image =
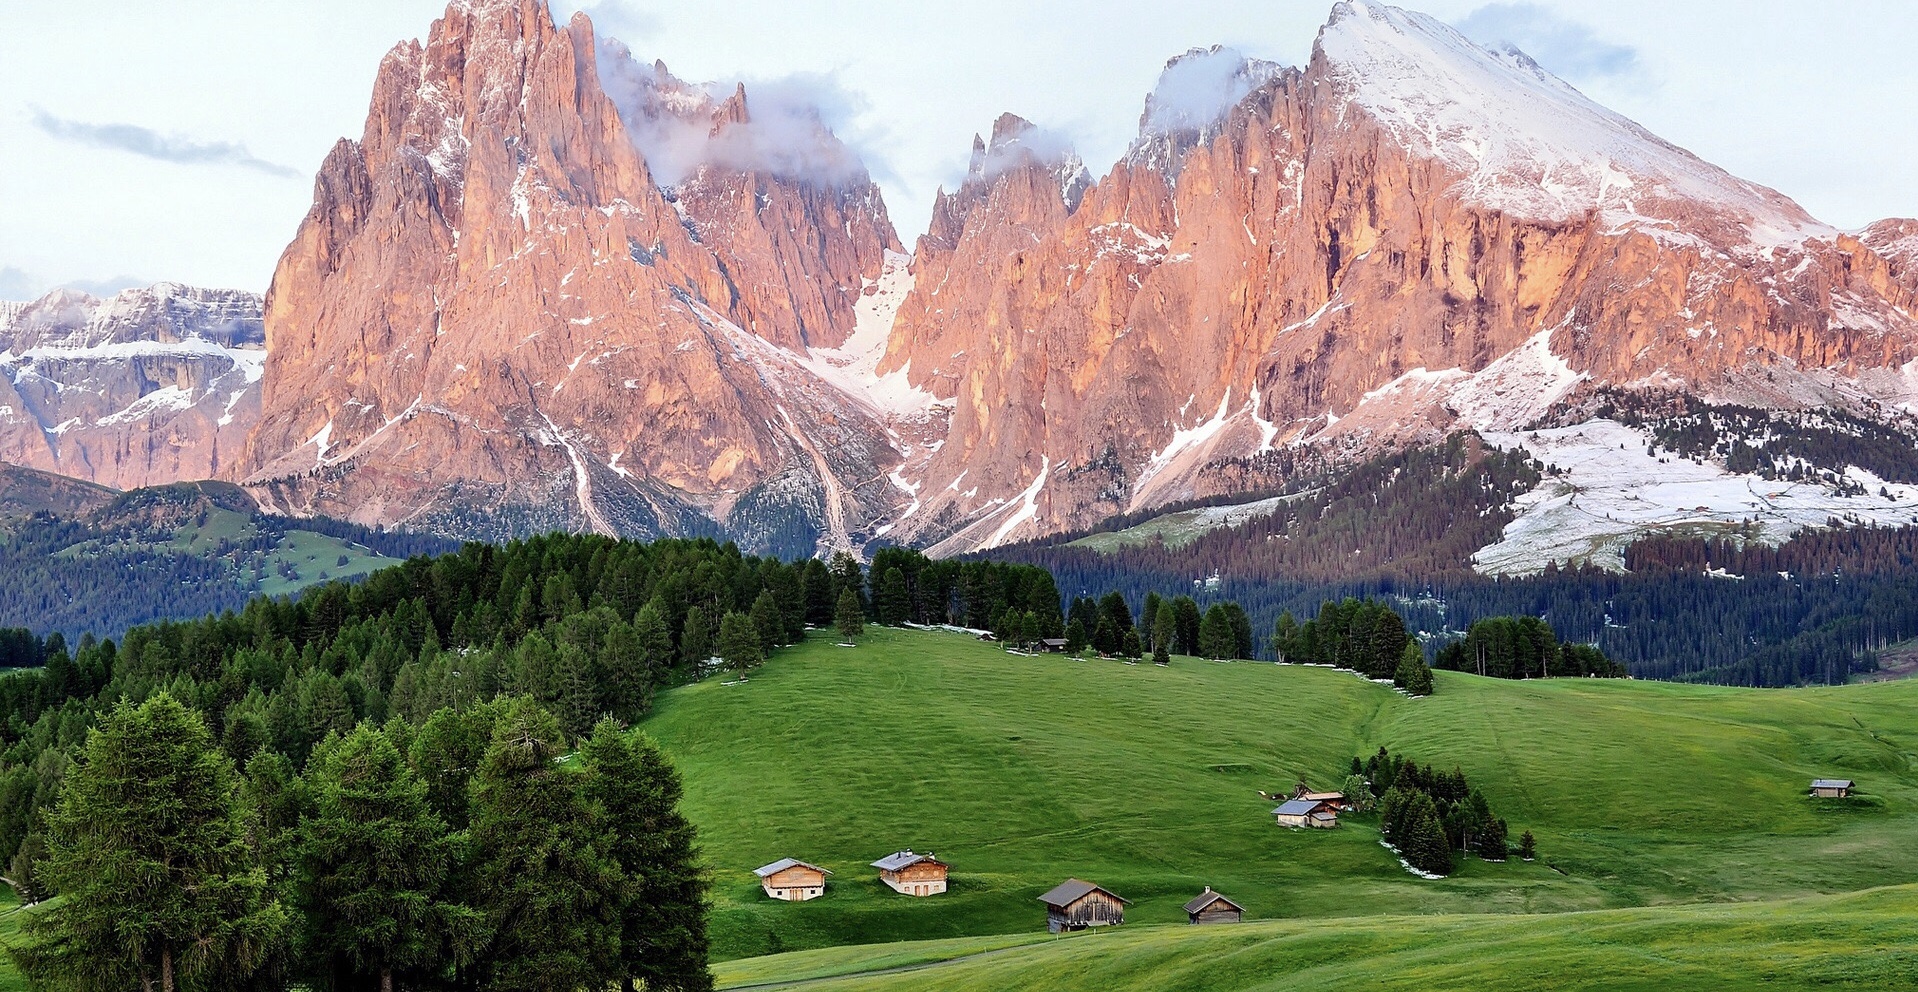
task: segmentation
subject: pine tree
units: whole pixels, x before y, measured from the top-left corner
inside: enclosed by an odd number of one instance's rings
[[[1276,659],[1281,662],[1306,660],[1293,656],[1298,653],[1299,641],[1299,626],[1290,611],[1286,609],[1280,616],[1276,622],[1271,644],[1271,648]]]
[[[650,708],[653,680],[648,660],[637,627],[622,621],[616,621],[607,628],[601,646],[599,665],[605,677],[604,697],[606,705],[615,713],[626,719],[633,719]]]
[[[785,620],[774,593],[769,589],[763,589],[754,600],[749,615],[755,630],[759,633],[762,658],[769,655],[782,642]]]
[[[707,967],[706,881],[699,863],[693,826],[676,808],[682,792],[679,777],[655,744],[638,732],[622,732],[610,722],[601,722],[581,749],[586,771],[585,792],[612,834],[612,853],[628,880],[620,905],[620,975],[629,991],[637,984],[662,992],[705,992],[713,987]]]
[[[1178,650],[1177,635],[1178,622],[1175,607],[1171,601],[1162,601],[1153,620],[1153,638],[1156,649],[1163,649],[1169,654]]]
[[[670,626],[667,620],[664,604],[656,597],[640,609],[634,621],[633,627],[645,664],[649,679],[656,677],[674,664],[675,660]]]
[[[1215,603],[1206,611],[1201,622],[1199,638],[1199,653],[1204,657],[1216,660],[1233,657],[1236,641],[1229,616],[1222,603]]]
[[[910,598],[904,573],[898,567],[888,567],[876,580],[873,601],[876,622],[884,625],[895,626],[903,624],[910,616]]]
[[[523,990],[599,988],[615,977],[621,930],[619,912],[627,881],[612,853],[604,823],[582,794],[581,777],[556,764],[565,740],[554,717],[531,700],[521,696],[505,703],[473,786],[471,842],[475,860],[472,891],[478,893],[491,938],[473,962],[480,988]]]
[[[1128,626],[1121,635],[1120,654],[1124,657],[1134,659],[1141,657],[1142,653],[1142,643],[1136,628]]]
[[[464,712],[443,708],[433,712],[415,733],[409,747],[409,759],[427,789],[428,802],[436,813],[454,829],[465,829],[470,820],[469,785],[490,743],[494,722],[502,704],[489,702]]]
[[[135,707],[123,701],[88,735],[83,760],[75,765],[48,820],[43,878],[64,897],[25,922],[25,942],[7,948],[20,968],[39,987],[68,989],[145,988],[174,992],[183,985],[217,987],[244,986],[275,961],[289,930],[286,912],[272,896],[265,871],[252,862],[235,796],[232,766],[198,716],[164,692]]]
[[[1170,665],[1170,656],[1167,647],[1164,643],[1160,643],[1155,646],[1152,659],[1154,664],[1162,666]]]
[[[1521,834],[1519,849],[1519,856],[1525,861],[1530,862],[1536,858],[1536,841],[1531,831],[1527,830]]]
[[[761,636],[753,620],[745,614],[733,610],[722,617],[716,647],[718,653],[728,668],[742,675],[764,662],[764,655]]]
[[[425,784],[418,779],[387,735],[364,723],[343,739],[333,738],[314,755],[308,774],[315,810],[301,825],[295,893],[311,975],[318,981],[376,982],[381,992],[392,992],[396,978],[432,978],[446,965],[464,963],[482,940],[484,919],[479,912],[448,898],[448,882],[459,855],[459,839],[430,807]]]
[[[567,732],[582,736],[604,714],[600,690],[601,680],[592,657],[586,651],[571,643],[562,643],[558,649],[557,680],[559,691],[557,708]]]
[[[1402,815],[1399,828],[1394,833],[1393,844],[1413,868],[1435,875],[1449,875],[1453,869],[1450,844],[1447,839],[1435,805],[1430,796],[1420,792],[1414,792]]]
[[[847,588],[840,595],[835,614],[835,626],[843,644],[853,644],[864,632],[865,617],[857,596],[853,589]]]
[[[693,606],[687,612],[680,642],[680,657],[696,666],[703,665],[713,654],[712,645],[713,629],[711,617],[702,607]]]
[[[1118,652],[1120,644],[1118,631],[1109,615],[1102,615],[1091,639],[1092,646],[1102,655],[1110,655]]]
[[[1090,635],[1080,620],[1075,618],[1067,624],[1065,634],[1066,648],[1069,653],[1075,654],[1083,650],[1089,642]]]
[[[1199,640],[1201,621],[1201,615],[1196,602],[1189,596],[1181,595],[1172,601],[1174,612],[1174,654],[1201,655]]]

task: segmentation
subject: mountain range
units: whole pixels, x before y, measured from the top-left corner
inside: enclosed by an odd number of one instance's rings
[[[937,196],[928,230],[906,251],[866,166],[811,107],[737,86],[690,84],[596,33],[584,14],[558,25],[543,0],[454,0],[424,40],[397,45],[379,66],[364,134],[335,145],[265,297],[162,285],[102,301],[67,292],[0,308],[8,393],[0,399],[0,459],[122,488],[203,477],[242,483],[266,509],[490,540],[554,528],[638,536],[712,534],[783,554],[904,542],[949,555],[1042,538],[1177,504],[1270,494],[1376,456],[1470,431],[1551,468],[1479,567],[1512,573],[1618,551],[1635,533],[1684,525],[1770,520],[1781,535],[1829,519],[1907,523],[1918,482],[1880,465],[1766,449],[1766,417],[1828,417],[1841,433],[1918,437],[1918,221],[1892,219],[1852,232],[1822,224],[1783,194],[1737,178],[1595,103],[1515,49],[1480,47],[1437,19],[1364,0],[1337,3],[1302,68],[1201,48],[1169,60],[1124,157],[1095,176],[1062,137],[1009,113],[973,142],[965,180]],[[1660,414],[1675,396],[1744,417],[1685,458],[1684,487],[1661,495]]]

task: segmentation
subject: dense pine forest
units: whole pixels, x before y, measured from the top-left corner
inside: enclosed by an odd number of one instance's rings
[[[1841,683],[1875,667],[1874,653],[1918,634],[1918,528],[1839,527],[1805,532],[1776,549],[1758,545],[1733,532],[1719,539],[1651,537],[1629,546],[1624,575],[1592,568],[1557,569],[1528,578],[1487,578],[1469,570],[1470,552],[1496,540],[1511,516],[1502,507],[1552,468],[1481,446],[1467,436],[1368,463],[1332,485],[1306,491],[1271,514],[1177,543],[1155,538],[1133,545],[1055,543],[998,549],[993,555],[1045,567],[1068,596],[1115,589],[1135,603],[1149,594],[1190,594],[1203,603],[1229,600],[1241,604],[1261,630],[1270,630],[1282,613],[1313,617],[1322,603],[1352,596],[1390,600],[1415,628],[1441,641],[1462,636],[1476,621],[1499,616],[1543,617],[1565,642],[1592,644],[1637,676],[1759,686]]]

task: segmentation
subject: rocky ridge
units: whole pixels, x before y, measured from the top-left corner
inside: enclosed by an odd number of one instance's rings
[[[188,479],[213,478],[232,471],[257,416],[264,362],[261,296],[248,292],[201,289],[163,283],[102,299],[72,290],[55,290],[32,302],[0,305],[0,461],[125,489]]]

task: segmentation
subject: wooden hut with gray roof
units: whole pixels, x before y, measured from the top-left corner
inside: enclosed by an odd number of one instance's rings
[[[1123,923],[1123,908],[1129,902],[1097,884],[1073,878],[1066,881],[1038,898],[1048,907],[1048,931],[1054,933],[1074,931]]]
[[[822,896],[826,878],[832,871],[790,858],[784,858],[754,870],[769,897],[785,901],[805,901]]]
[[[920,855],[908,849],[871,863],[872,867],[879,869],[881,880],[895,891],[912,896],[928,896],[942,893],[947,890],[949,866],[930,854]]]
[[[1243,908],[1207,885],[1201,895],[1184,905],[1190,924],[1240,923],[1243,917]]]
[[[1848,798],[1855,787],[1854,781],[1850,780],[1824,779],[1815,779],[1811,784],[1810,796],[1825,798]]]

